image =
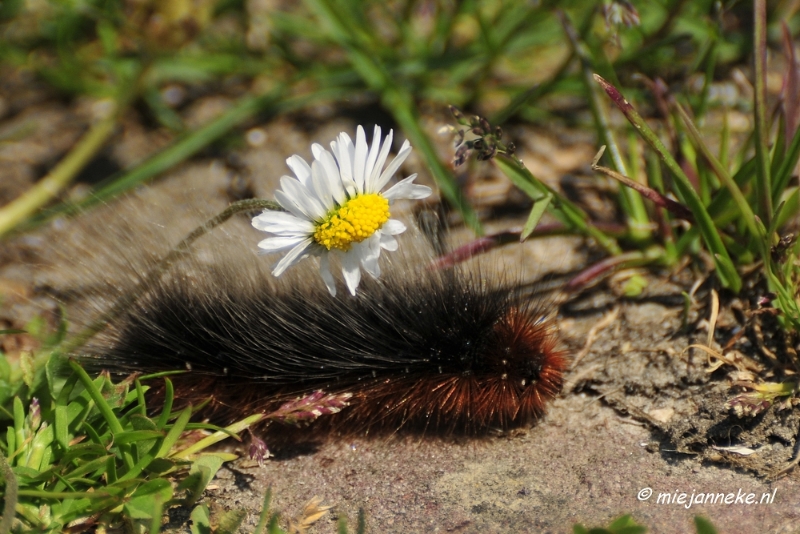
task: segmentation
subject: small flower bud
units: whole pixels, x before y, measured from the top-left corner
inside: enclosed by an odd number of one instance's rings
[[[250,459],[254,459],[258,462],[259,466],[263,466],[265,460],[269,458],[271,455],[265,442],[250,431],[251,439],[251,443],[249,449],[249,455]]]
[[[38,398],[33,397],[31,401],[28,416],[28,426],[31,432],[36,432],[41,425],[41,411],[40,404]]]
[[[468,123],[465,117],[461,111],[456,107],[450,104],[449,108],[454,117],[458,123],[463,125],[467,125]]]

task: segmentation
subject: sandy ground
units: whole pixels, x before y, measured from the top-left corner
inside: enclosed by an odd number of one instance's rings
[[[531,429],[477,440],[418,438],[328,441],[315,450],[285,451],[261,468],[246,459],[222,470],[204,499],[212,508],[251,510],[241,532],[252,531],[266,487],[274,487],[273,508],[293,517],[311,497],[318,496],[352,520],[362,506],[367,512],[368,532],[570,532],[575,522],[597,527],[627,512],[656,533],[691,532],[693,515],[708,516],[722,533],[800,532],[798,471],[776,481],[766,476],[793,458],[798,424],[796,409],[771,409],[759,418],[738,420],[723,405],[731,394],[729,369],[708,373],[704,355],[682,355],[685,346],[705,336],[703,301],[692,308],[689,335],[681,334],[680,294],[692,280],[669,279],[662,273],[648,278],[651,283],[640,299],[624,300],[606,286],[564,303],[559,319],[564,344],[579,361],[566,377],[567,387],[544,419]],[[215,160],[199,158],[161,179],[157,187],[140,189],[123,200],[86,215],[79,223],[59,219],[37,232],[14,239],[0,254],[0,281],[8,296],[1,317],[9,322],[58,302],[79,301],[88,279],[104,269],[83,252],[94,246],[91,236],[113,224],[135,224],[141,233],[116,240],[118,250],[157,232],[180,237],[230,202],[232,169]],[[261,131],[270,142],[242,149],[236,173],[244,169],[256,195],[268,198],[284,169],[283,158],[298,151],[307,156],[309,140],[329,140],[341,129],[354,129],[346,120],[313,132],[301,132],[282,122],[263,126]],[[578,238],[532,242],[484,258],[502,271],[504,265],[521,266],[527,280],[546,273],[575,271],[586,264],[588,247]],[[49,140],[45,131],[19,142],[31,144],[29,157],[4,169],[3,198],[11,198],[33,180],[34,169],[75,140],[66,135]],[[572,159],[523,146],[519,154],[540,173],[557,176],[591,157],[592,147],[580,142],[568,148]],[[148,153],[146,134],[129,124],[107,155],[123,167]],[[710,446],[745,445],[765,458],[746,465]],[[699,494],[732,494],[731,503],[685,505],[686,498]],[[478,193],[485,198],[511,195],[503,181],[488,179]],[[324,518],[314,532],[334,532],[335,524]],[[492,222],[490,231],[518,224],[519,220]],[[587,346],[590,330],[614,314]],[[413,156],[407,164],[407,173],[424,170]],[[54,116],[66,125],[73,117],[61,110]],[[242,230],[247,220],[230,223]],[[6,146],[4,156],[15,153]],[[146,253],[159,254],[158,246]]]
[[[555,401],[547,418],[533,429],[509,437],[454,443],[427,440],[379,441],[356,441],[326,444],[313,454],[271,460],[262,469],[247,461],[221,473],[215,482],[219,487],[207,492],[208,502],[215,506],[259,508],[265,487],[272,486],[274,507],[290,516],[299,513],[305,501],[316,495],[353,519],[361,506],[367,511],[369,532],[570,532],[574,522],[597,527],[620,515],[628,513],[655,533],[693,532],[692,519],[697,514],[711,518],[720,533],[799,532],[797,499],[800,489],[795,476],[770,483],[730,469],[706,465],[689,456],[668,452],[668,444],[660,444],[649,430],[582,394]],[[732,503],[695,505],[666,504],[660,494],[669,494],[674,501],[680,493],[713,493],[743,494],[754,493],[757,504]],[[252,528],[258,517],[252,513],[245,524]],[[319,532],[331,532],[334,524],[320,525]],[[757,503],[766,492],[771,503]],[[649,499],[642,498],[649,487],[653,493]]]

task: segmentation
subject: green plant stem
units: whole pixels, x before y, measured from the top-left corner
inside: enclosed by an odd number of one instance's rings
[[[616,88],[601,77],[595,73],[594,78],[603,88],[612,100],[650,146],[656,152],[675,178],[675,187],[694,216],[699,230],[706,244],[714,259],[718,276],[722,284],[736,292],[740,291],[742,283],[728,252],[709,214],[691,183],[681,168],[655,133],[633,107]]]
[[[0,210],[0,237],[4,236],[21,222],[53,199],[68,185],[73,181],[80,171],[94,156],[114,131],[118,116],[116,112],[92,125],[89,130],[80,140],[63,160],[44,177],[22,195]]]
[[[53,492],[42,490],[19,490],[18,494],[21,496],[32,497],[42,499],[91,499],[106,498],[114,495],[106,491],[76,492]]]
[[[766,97],[766,68],[767,56],[766,0],[754,0],[754,68],[755,74],[754,93],[756,149],[756,156],[758,164],[758,178],[756,187],[760,218],[768,228],[772,217],[772,193],[769,154]]]
[[[621,250],[616,241],[591,224],[586,213],[563,196],[533,176],[530,171],[515,160],[503,154],[499,154],[493,159],[500,169],[509,179],[535,202],[542,200],[548,196],[552,197],[548,209],[560,222],[592,238],[611,255],[620,254]]]
[[[260,209],[279,210],[283,209],[274,201],[259,199],[249,199],[234,202],[227,208],[194,230],[176,246],[152,268],[148,271],[142,280],[133,288],[120,297],[102,316],[57,349],[62,354],[70,354],[81,347],[90,339],[105,328],[108,324],[131,306],[179,259],[184,255],[195,241],[226,221],[235,214],[245,211],[251,211]]]

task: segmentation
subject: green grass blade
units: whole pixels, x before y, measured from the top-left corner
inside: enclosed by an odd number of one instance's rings
[[[11,465],[24,465],[25,459],[25,454],[22,448],[26,446],[25,423],[25,410],[20,396],[14,396],[13,403],[14,424],[13,426],[15,435],[14,440],[15,446],[15,450],[9,450]]]
[[[115,444],[125,444],[162,438],[164,435],[162,432],[153,430],[135,430],[133,431],[126,431],[115,435]]]
[[[357,522],[356,534],[366,534],[366,513],[364,508],[359,508]]]
[[[258,523],[255,530],[253,534],[262,534],[267,524],[269,517],[269,509],[271,501],[272,495],[272,488],[273,487],[269,486],[265,494],[263,501]]]
[[[713,154],[703,140],[700,133],[685,110],[679,103],[675,102],[674,107],[683,121],[686,130],[694,144],[701,152],[713,171],[730,193],[739,212],[740,216],[750,232],[752,236],[758,236],[758,231],[755,222],[755,215],[743,193],[731,176]]]
[[[192,511],[190,517],[192,523],[190,526],[190,530],[191,534],[211,534],[212,532],[209,509],[205,504],[200,504],[202,505],[195,506]]]
[[[185,408],[175,422],[162,443],[157,453],[157,457],[166,457],[177,442],[189,421],[192,414],[192,408],[191,405]]]
[[[217,432],[180,451],[178,451],[169,457],[176,459],[186,458],[205,449],[210,446],[231,436],[231,434],[236,434],[263,420],[265,414],[255,414],[244,419],[225,428],[226,432]]]
[[[711,521],[701,516],[694,516],[694,522],[696,530],[696,534],[718,534],[716,529],[711,522]]]
[[[137,402],[137,410],[141,415],[146,416],[147,414],[147,408],[144,394],[145,392],[139,379],[135,379],[135,387]]]
[[[553,198],[551,194],[547,194],[542,198],[534,203],[520,236],[520,241],[523,242],[527,239],[534,230]]]
[[[156,424],[158,429],[164,429],[170,417],[174,399],[174,387],[171,380],[165,377],[164,381],[165,383],[165,390],[162,411]]]
[[[498,155],[494,160],[501,171],[520,189],[536,202],[549,195],[553,198],[549,206],[550,213],[554,215],[558,220],[569,227],[595,239],[599,245],[612,255],[620,253],[621,251],[616,241],[589,223],[587,215],[582,210],[556,191],[534,177],[528,169],[520,166],[517,162],[503,155]]]

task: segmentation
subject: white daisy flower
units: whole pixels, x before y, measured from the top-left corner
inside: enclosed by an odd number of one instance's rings
[[[417,174],[404,178],[385,192],[381,192],[411,151],[411,145],[406,139],[395,159],[383,170],[392,142],[392,130],[381,145],[381,130],[376,125],[371,148],[367,144],[364,129],[358,126],[355,145],[346,133],[340,133],[336,141],[331,142],[332,152],[317,144],[312,145],[313,160],[311,165],[297,155],[288,158],[287,163],[297,178],[286,176],[281,177],[281,189],[275,192],[276,200],[287,212],[266,211],[252,220],[253,227],[275,235],[260,242],[258,246],[266,253],[288,251],[273,269],[273,276],[279,276],[288,268],[308,256],[320,256],[320,273],[330,293],[336,295],[334,278],[330,270],[330,255],[337,255],[340,261],[345,282],[351,294],[355,294],[361,278],[361,268],[376,278],[380,275],[378,260],[382,248],[391,252],[399,248],[395,236],[405,231],[406,225],[390,217],[389,205],[396,199],[423,199],[433,193],[429,187],[413,184]]]

